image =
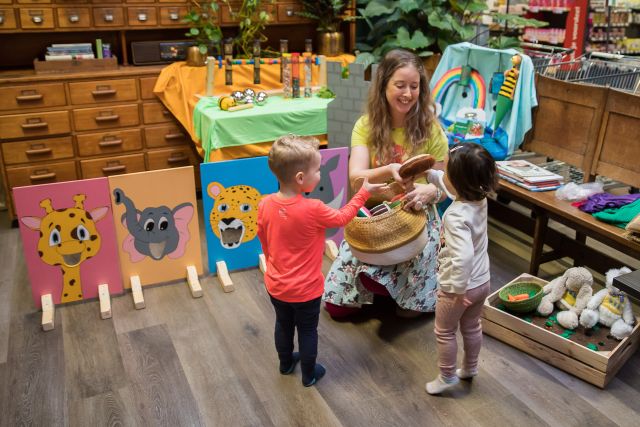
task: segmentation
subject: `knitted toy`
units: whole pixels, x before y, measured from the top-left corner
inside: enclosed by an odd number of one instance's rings
[[[580,324],[586,328],[591,328],[598,322],[610,328],[610,334],[616,339],[621,340],[630,335],[633,329],[635,322],[635,318],[630,300],[626,294],[613,286],[613,278],[632,271],[626,267],[619,269],[612,269],[606,272],[606,288],[599,291],[591,298],[580,316]]]
[[[567,329],[575,329],[579,324],[579,316],[589,301],[592,295],[592,290],[593,278],[590,272],[586,269],[582,267],[574,267],[566,270],[563,276],[554,279],[543,288],[545,295],[542,300],[537,309],[540,314],[547,316],[552,313],[554,303],[561,310],[556,317],[559,324]]]

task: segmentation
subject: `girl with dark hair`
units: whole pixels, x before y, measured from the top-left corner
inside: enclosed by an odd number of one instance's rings
[[[423,209],[441,200],[442,192],[434,185],[422,180],[414,182],[404,182],[398,173],[401,163],[410,157],[420,154],[431,154],[437,161],[434,167],[443,170],[447,149],[447,139],[434,113],[435,109],[429,89],[427,76],[421,59],[409,51],[397,49],[387,53],[372,78],[365,115],[356,122],[352,133],[349,172],[350,183],[354,189],[365,177],[372,182],[384,182],[393,179],[405,188],[405,209]],[[422,253],[410,261],[391,266],[377,266],[362,263],[353,256],[346,241],[340,247],[339,254],[326,277],[324,299],[327,310],[332,317],[341,317],[355,312],[364,304],[373,303],[373,293],[389,294],[398,304],[398,314],[407,317],[434,310],[436,282],[436,262],[439,238],[439,219],[433,209],[427,209],[428,216],[429,240]]]
[[[438,290],[434,328],[437,341],[440,374],[432,381],[425,384],[428,394],[438,394],[458,383],[460,379],[470,379],[478,373],[478,358],[482,342],[482,330],[480,320],[483,304],[490,291],[490,268],[488,255],[487,216],[487,194],[495,190],[498,182],[494,158],[481,146],[473,143],[462,143],[451,148],[443,181],[445,188],[455,199],[443,216],[443,244],[438,257]],[[459,326],[463,340],[464,350],[463,367],[456,370],[457,346],[456,332]]]

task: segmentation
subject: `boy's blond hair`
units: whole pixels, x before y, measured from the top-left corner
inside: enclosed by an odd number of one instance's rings
[[[306,136],[299,136],[290,134],[278,138],[273,144],[269,152],[268,159],[268,164],[270,169],[276,176],[279,181],[287,183],[292,181],[297,173],[307,171],[316,155],[319,151],[319,142],[317,138]]]

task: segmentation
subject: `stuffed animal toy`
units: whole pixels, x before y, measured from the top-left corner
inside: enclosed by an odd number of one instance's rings
[[[556,317],[559,324],[567,329],[575,329],[579,324],[579,316],[589,301],[592,295],[592,290],[593,278],[590,272],[586,269],[582,267],[574,267],[566,270],[563,276],[554,279],[543,288],[545,295],[542,300],[537,309],[540,314],[547,316],[553,312],[553,303],[561,310]]]
[[[610,334],[616,339],[621,340],[630,335],[633,329],[635,322],[632,306],[628,296],[623,292],[613,286],[613,279],[619,275],[632,272],[629,268],[625,267],[619,269],[612,269],[606,272],[606,288],[599,291],[591,298],[580,316],[580,324],[586,328],[592,328],[595,324],[599,322],[604,325],[610,327]]]

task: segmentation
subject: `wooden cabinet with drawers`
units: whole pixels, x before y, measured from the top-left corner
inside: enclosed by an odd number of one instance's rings
[[[11,189],[20,186],[84,179],[190,165],[194,166],[198,177],[200,159],[187,133],[152,93],[161,66],[139,68],[123,67],[118,71],[48,76],[42,76],[31,73],[16,77],[4,77],[0,72],[0,172],[4,181],[10,215],[14,217]],[[197,178],[195,185],[200,186]]]

